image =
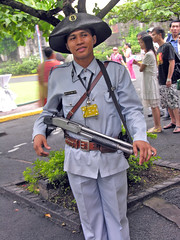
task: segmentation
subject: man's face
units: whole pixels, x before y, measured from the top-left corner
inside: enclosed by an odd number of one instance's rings
[[[158,42],[161,37],[161,34],[157,34],[155,30],[154,32],[153,30],[152,35],[153,42]]]
[[[89,30],[88,29],[86,30],[76,30],[69,35],[67,39],[67,43],[66,46],[69,51],[73,54],[75,60],[78,62],[78,60],[88,60],[93,57],[93,47],[96,42],[96,35],[92,36]]]
[[[180,22],[174,22],[171,24],[170,31],[171,32],[173,37],[177,37],[180,31]]]

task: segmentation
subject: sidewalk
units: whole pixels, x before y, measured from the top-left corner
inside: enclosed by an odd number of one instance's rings
[[[0,202],[2,211],[1,214],[1,219],[3,219],[0,224],[0,239],[17,240],[34,240],[44,240],[48,239],[53,240],[84,240],[82,232],[78,233],[80,226],[78,216],[67,210],[58,209],[54,206],[34,195],[29,193],[26,193],[15,184],[17,183],[11,183],[0,187],[0,194],[1,192]],[[131,240],[180,240],[180,176],[178,176],[174,179],[171,179],[161,184],[159,184],[137,195],[132,196],[128,200],[128,216],[130,224]],[[16,109],[12,111],[4,113],[0,112],[0,122],[4,122],[40,113],[42,110],[37,103],[20,106]],[[163,160],[159,160],[158,164],[164,166],[180,169],[180,161],[175,163]],[[46,220],[44,216],[47,212],[51,217]],[[179,150],[179,142],[178,140],[174,148]],[[8,229],[4,222],[9,222]],[[170,151],[165,146],[164,151]],[[170,136],[170,131],[165,133]],[[7,172],[10,174],[11,168]],[[17,173],[21,170],[17,168]],[[13,213],[10,209],[14,209]]]
[[[6,112],[0,112],[0,122],[3,122],[16,119],[23,117],[29,116],[41,113],[43,109],[38,106],[38,102],[34,102],[32,103],[26,104],[19,106],[17,106],[17,108],[13,110]]]

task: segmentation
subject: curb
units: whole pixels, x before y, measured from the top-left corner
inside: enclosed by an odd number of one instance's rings
[[[79,216],[79,214],[71,210],[67,209],[55,204],[48,201],[49,200],[42,199],[40,195],[37,195],[21,188],[18,186],[26,182],[22,181],[20,182],[16,182],[8,184],[4,186],[0,186],[0,193],[12,197],[17,200],[33,207],[36,211],[45,216],[45,214],[50,214],[49,220],[73,232],[73,233],[81,231],[81,226]],[[128,201],[127,205],[128,209],[128,212],[132,212],[138,208],[139,206],[143,204],[143,201],[151,197],[160,192],[176,185],[180,184],[180,174],[177,177],[170,179],[147,189],[143,191],[136,195],[130,196],[128,197]],[[159,160],[154,164],[161,166],[169,168],[173,168],[180,171],[180,163],[172,163],[167,161]]]
[[[42,112],[42,108],[38,108],[38,109],[27,111],[23,111],[25,112],[18,113],[7,115],[0,117],[0,122],[5,122],[7,121],[16,119],[29,116],[39,114]]]

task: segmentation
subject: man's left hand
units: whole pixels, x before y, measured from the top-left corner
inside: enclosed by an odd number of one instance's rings
[[[135,141],[133,144],[133,148],[134,154],[137,158],[138,154],[138,150],[140,153],[139,163],[141,166],[143,162],[145,162],[149,161],[152,156],[156,156],[157,152],[157,150],[148,143],[144,141],[142,141],[138,140],[140,141]]]

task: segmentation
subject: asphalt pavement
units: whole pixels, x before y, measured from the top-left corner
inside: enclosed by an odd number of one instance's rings
[[[81,229],[78,215],[49,203],[37,196],[26,192],[18,187],[18,183],[23,182],[22,173],[26,168],[29,163],[22,161],[20,157],[14,156],[17,161],[1,156],[2,149],[0,148],[0,229],[0,240],[44,240],[48,239],[53,240],[83,240],[84,238]],[[168,180],[136,195],[136,194],[128,198],[128,215],[130,226],[130,230],[131,240],[180,240],[180,178],[179,174],[176,178]],[[180,155],[179,140],[180,134],[173,134],[171,128],[158,134],[157,139],[148,139],[158,149],[158,154],[161,158],[157,164],[171,168],[180,169]],[[20,106],[15,110],[4,113],[0,112],[0,126],[4,127],[0,129],[0,146],[3,146],[3,138],[5,138],[6,130],[14,127],[19,123],[24,124],[23,118],[32,122],[42,110],[37,103],[34,103]],[[144,110],[148,128],[152,126],[152,117],[147,118],[147,109]],[[139,90],[139,83],[137,79],[134,84],[138,92]],[[169,121],[162,121],[162,125]]]

